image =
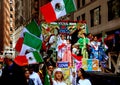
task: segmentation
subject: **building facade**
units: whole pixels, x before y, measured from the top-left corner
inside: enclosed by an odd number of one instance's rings
[[[32,8],[32,0],[15,0],[15,26],[16,30],[18,27],[27,23],[31,20],[32,16],[31,18],[32,15],[31,13],[32,11],[31,6]]]
[[[74,14],[74,20],[86,20],[87,23],[89,28],[89,32],[96,35],[97,34],[99,34],[103,32],[109,32],[115,30],[119,30],[120,28],[120,2],[119,0],[75,0],[77,8],[77,10]]]
[[[22,30],[26,24],[27,24],[33,19],[34,19],[39,23],[40,20],[42,20],[42,16],[39,10],[39,7],[47,3],[48,2],[50,1],[48,0],[43,0],[45,1],[41,0],[23,0],[25,1],[21,0],[16,0],[15,5],[15,22],[16,20],[15,25],[15,30],[13,34],[14,38],[13,43],[13,48],[15,46],[16,42],[18,39]]]
[[[4,0],[0,0],[0,18],[1,16],[0,25],[0,37],[1,35],[0,41],[1,45],[0,43],[0,54],[2,54],[3,50],[3,11],[2,13],[3,9],[3,3],[2,5],[3,1]]]
[[[35,19],[39,25],[40,20],[44,19],[43,18],[39,10],[39,7],[42,6],[50,1],[51,0],[23,0],[25,1],[21,0],[16,0],[15,5],[15,22],[16,20],[15,26],[15,30],[13,34],[12,33],[13,37],[13,47],[15,47],[17,41],[20,36],[21,31],[23,30],[25,25],[29,23],[32,19]],[[17,55],[17,53],[14,54]]]
[[[12,52],[13,54],[14,50],[14,39],[19,36],[20,33],[16,35],[18,35],[18,36],[15,35],[14,37],[13,33],[20,27],[18,26],[22,26],[29,22],[32,18],[32,10],[31,8],[32,4],[32,0],[0,0],[0,18],[1,16],[0,25],[0,37],[1,35],[0,42],[1,42],[0,47],[0,53],[3,54],[6,52]]]

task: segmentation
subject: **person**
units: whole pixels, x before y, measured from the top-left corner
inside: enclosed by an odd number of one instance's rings
[[[65,48],[66,48],[63,55],[62,61],[64,62],[68,62],[70,67],[71,65],[72,67],[72,59],[71,55],[72,57],[71,52],[71,44],[69,39],[67,40],[66,41]]]
[[[27,70],[26,68],[24,73],[26,78],[27,84],[28,85],[35,85],[33,81],[29,76],[30,76],[30,73],[28,69]]]
[[[67,85],[64,81],[64,79],[63,72],[61,68],[56,68],[53,73],[54,74],[53,85]]]
[[[52,64],[49,64],[47,67],[47,69],[51,72],[51,76],[53,74],[54,68]]]
[[[48,44],[49,38],[47,35],[46,38],[45,36],[42,42],[42,50],[43,52],[47,52],[48,48]]]
[[[3,66],[0,62],[0,78],[2,75],[2,70]]]
[[[78,55],[79,53],[79,43],[75,43],[72,47],[72,53]]]
[[[89,42],[89,39],[87,38],[85,33],[82,33],[78,41],[76,42],[80,44],[79,47],[81,51],[81,53],[83,57],[83,58],[87,58],[88,59],[87,44],[88,46]]]
[[[44,71],[43,70],[44,62],[40,63],[39,62],[38,72],[37,72],[42,82],[43,84],[44,82],[44,77],[43,73]]]
[[[81,68],[77,71],[77,75],[79,79],[77,85],[92,85],[90,80],[88,78],[87,80],[87,75],[83,68]]]
[[[72,85],[76,85],[76,73],[74,72],[72,72]]]
[[[101,43],[100,41],[99,43],[97,36],[95,36],[94,35],[93,40],[94,41],[90,42],[91,50],[91,54],[90,58],[93,59],[99,59],[99,47]]]
[[[61,61],[63,57],[64,53],[64,52],[66,49],[65,45],[66,43],[65,35],[62,34],[60,38],[59,40],[58,38],[57,45],[57,50],[56,48],[57,54],[57,61]]]
[[[43,85],[41,80],[38,74],[38,73],[35,72],[34,69],[33,65],[30,65],[29,68],[30,74],[30,78],[33,80],[35,85]]]
[[[51,34],[49,41],[48,41],[50,46],[49,49],[51,50],[55,50],[56,46],[57,41],[56,43],[57,40],[57,36],[55,34]]]
[[[72,47],[72,54],[73,59],[71,60],[73,60],[73,64],[74,64],[80,61],[80,59],[79,61],[81,54],[80,56],[79,44],[80,43],[75,43]],[[73,55],[76,55],[76,57],[74,56]],[[78,57],[77,58],[77,56],[78,56]],[[79,59],[78,60],[78,58],[79,58]],[[81,57],[81,59],[82,59],[82,58]]]
[[[3,69],[1,78],[0,79],[0,85],[27,85],[27,83],[25,77],[24,72],[22,68],[23,67],[21,67],[14,62],[12,56],[12,54],[8,53],[6,55],[5,53],[4,61],[3,61],[5,65]]]
[[[50,81],[50,85],[53,85],[53,83],[52,79],[54,78],[53,74],[54,68],[52,64],[49,64],[47,67],[47,69]]]

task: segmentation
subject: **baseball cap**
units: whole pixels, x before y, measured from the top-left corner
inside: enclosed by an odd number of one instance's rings
[[[55,74],[57,72],[62,72],[63,75],[63,72],[61,68],[57,68],[55,69],[54,70],[53,74]]]

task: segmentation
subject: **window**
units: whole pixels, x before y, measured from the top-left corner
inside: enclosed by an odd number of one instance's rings
[[[10,18],[13,18],[13,16],[14,15],[10,14]]]
[[[108,3],[108,21],[112,20],[116,18],[120,17],[120,0],[109,0]]]
[[[80,15],[82,16],[82,20],[85,20],[85,14]]]
[[[10,0],[10,4],[14,3],[12,2],[14,1]]]
[[[13,11],[13,9],[14,8],[10,7],[10,11]]]
[[[77,21],[80,21],[80,16],[78,16],[77,19]]]
[[[80,0],[77,0],[77,9],[81,8],[80,7]]]
[[[13,29],[14,28],[10,27],[10,31],[13,31]]]
[[[91,27],[101,24],[101,19],[100,10],[100,6],[90,11],[91,19]]]
[[[82,6],[85,6],[85,0],[82,0]]]
[[[10,11],[13,11],[13,8],[11,4],[10,7]]]

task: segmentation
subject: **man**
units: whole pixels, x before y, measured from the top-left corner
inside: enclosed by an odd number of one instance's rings
[[[11,54],[6,54],[4,58],[4,62],[5,66],[3,69],[1,78],[0,79],[0,85],[27,85],[27,83],[25,79],[24,73],[22,67],[19,66],[14,62]]]
[[[0,78],[2,74],[2,64],[0,62]]]
[[[38,72],[37,74],[34,70],[34,66],[33,68],[34,65],[30,65],[29,68],[30,73],[30,77],[34,82],[35,85],[43,85],[41,80],[38,74]]]

